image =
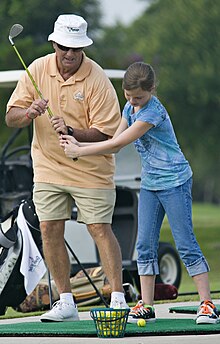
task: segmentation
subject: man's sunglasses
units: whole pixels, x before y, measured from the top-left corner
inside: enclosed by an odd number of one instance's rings
[[[63,51],[67,51],[66,52],[70,50],[70,49],[74,52],[79,52],[83,50],[83,47],[77,48],[72,48],[61,45],[57,43],[56,43],[59,49]]]

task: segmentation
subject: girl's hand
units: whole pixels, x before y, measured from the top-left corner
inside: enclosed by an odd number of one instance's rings
[[[63,143],[67,142],[72,143],[78,146],[79,146],[79,142],[72,136],[68,135],[65,135],[61,134],[59,138],[61,147]]]
[[[67,135],[60,135],[60,145],[64,150],[65,153],[67,157],[72,158],[78,158],[80,150],[79,143],[74,137]]]

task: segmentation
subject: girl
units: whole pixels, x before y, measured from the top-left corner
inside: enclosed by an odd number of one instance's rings
[[[154,296],[155,278],[159,271],[157,253],[161,226],[166,213],[169,222],[178,252],[189,274],[193,279],[199,294],[201,303],[197,313],[196,323],[218,323],[218,313],[211,300],[208,276],[209,266],[197,242],[193,231],[192,218],[192,198],[191,194],[192,180],[192,170],[178,144],[170,118],[165,108],[154,94],[156,82],[155,73],[151,65],[141,62],[136,62],[129,66],[124,76],[122,85],[127,102],[124,108],[121,122],[113,138],[104,142],[92,143],[83,143],[76,141],[73,137],[65,135],[61,137],[60,143],[64,150],[67,157],[72,158],[79,158],[86,155],[116,153],[123,147],[133,142],[140,156],[142,164],[141,182],[138,211],[138,228],[137,249],[138,255],[137,264],[140,277],[141,291],[142,298],[135,307],[130,310],[129,321],[136,322],[142,318],[149,322],[155,320],[155,311],[153,305]]]

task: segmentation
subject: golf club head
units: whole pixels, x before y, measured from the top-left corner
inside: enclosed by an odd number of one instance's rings
[[[18,36],[23,30],[23,26],[19,24],[14,24],[11,28],[9,34],[9,41],[10,41],[12,45],[14,45],[13,38]]]

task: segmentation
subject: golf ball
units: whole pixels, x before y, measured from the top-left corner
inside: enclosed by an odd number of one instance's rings
[[[146,321],[143,319],[139,319],[137,323],[137,324],[139,327],[143,327],[146,326]]]

